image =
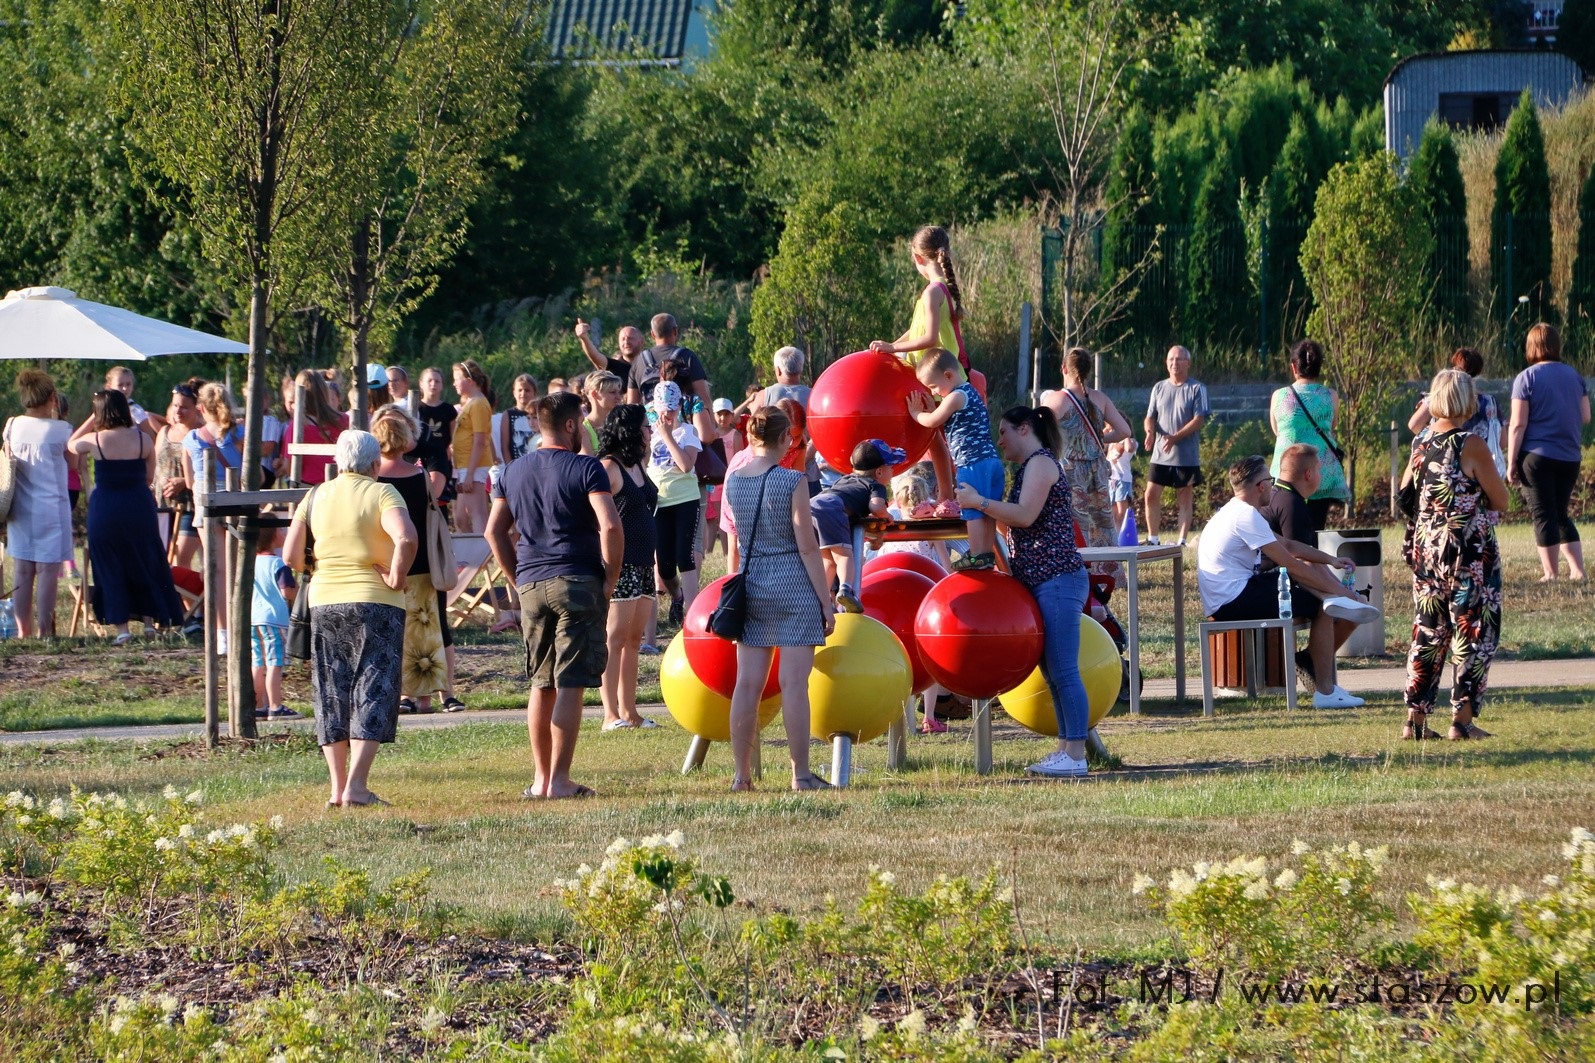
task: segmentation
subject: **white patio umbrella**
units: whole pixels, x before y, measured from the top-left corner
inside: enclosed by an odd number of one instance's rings
[[[31,287],[10,291],[0,303],[0,360],[83,359],[136,362],[163,355],[184,354],[248,354],[247,345],[117,308],[79,298],[75,292],[61,287]]]

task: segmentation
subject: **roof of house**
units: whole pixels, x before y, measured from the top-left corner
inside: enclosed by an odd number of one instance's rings
[[[693,0],[551,0],[546,38],[551,55],[557,59],[585,59],[604,52],[643,53],[639,59],[678,63],[685,53],[688,25],[694,6]]]
[[[1565,54],[1550,49],[1500,48],[1414,54],[1403,58],[1395,64],[1387,75],[1383,85],[1388,86],[1409,66],[1436,63],[1462,65],[1485,63],[1502,63],[1541,68],[1561,66],[1568,69],[1581,79],[1588,76],[1577,63]]]

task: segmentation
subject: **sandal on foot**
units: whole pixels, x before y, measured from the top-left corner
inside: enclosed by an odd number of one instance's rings
[[[343,803],[343,807],[358,807],[391,806],[391,803],[381,798],[374,793],[370,793],[366,800],[348,800]]]
[[[1441,736],[1426,725],[1427,713],[1412,713],[1403,728],[1402,740],[1438,740]]]
[[[442,707],[442,711],[449,713],[453,713],[466,711],[466,705],[457,698],[451,695],[443,700]]]
[[[792,787],[794,791],[814,791],[834,789],[832,784],[816,776],[811,773],[795,780]]]
[[[584,799],[597,797],[597,791],[585,785],[578,784],[571,793],[564,795],[549,794],[546,799],[551,800]]]
[[[731,785],[731,791],[735,793],[750,792],[754,792],[754,787],[751,780],[734,780]]]
[[[924,734],[939,734],[948,732],[948,727],[946,723],[936,718],[927,718],[922,721],[921,732]]]
[[[408,697],[402,697],[399,702],[398,710],[400,714],[415,714],[419,712],[418,704],[412,699]]]
[[[1452,741],[1481,739],[1491,737],[1491,733],[1484,730],[1473,723],[1460,723],[1453,720],[1447,738]]]

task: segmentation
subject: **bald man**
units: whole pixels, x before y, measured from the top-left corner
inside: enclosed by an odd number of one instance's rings
[[[645,339],[640,329],[629,325],[621,327],[616,335],[619,354],[615,357],[604,356],[592,341],[590,325],[578,318],[574,331],[586,357],[595,369],[615,374],[624,382],[629,378],[633,361],[645,348]]]
[[[1319,452],[1313,445],[1295,444],[1286,449],[1281,457],[1279,474],[1275,479],[1271,496],[1259,509],[1272,530],[1283,539],[1306,543],[1316,542],[1317,529],[1308,502],[1321,484],[1322,478]]]
[[[1170,376],[1153,387],[1145,420],[1145,445],[1150,461],[1148,483],[1144,498],[1147,517],[1148,543],[1159,543],[1163,491],[1167,487],[1176,488],[1179,516],[1179,543],[1183,546],[1187,541],[1194,514],[1194,488],[1203,482],[1200,464],[1200,431],[1210,414],[1206,386],[1189,378],[1191,355],[1187,348],[1177,345],[1170,348],[1165,361]]]

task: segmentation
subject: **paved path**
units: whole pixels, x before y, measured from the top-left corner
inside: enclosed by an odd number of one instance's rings
[[[1543,687],[1595,686],[1595,657],[1536,661],[1496,661],[1490,671],[1491,690]],[[203,729],[200,723],[191,723],[0,733],[0,744],[62,744],[88,740],[163,740],[202,735]],[[1404,664],[1340,671],[1340,683],[1353,693],[1399,693],[1405,686]],[[521,721],[524,716],[517,710],[487,710],[456,713],[407,716],[400,720],[401,729],[420,729],[456,726],[471,723]],[[1173,678],[1147,680],[1143,695],[1150,699],[1172,699],[1175,693]],[[1201,699],[1200,674],[1188,675],[1187,699],[1199,707]],[[668,715],[662,704],[642,705],[643,715],[653,717]],[[309,718],[262,726],[274,729],[278,727],[309,727]],[[602,709],[592,705],[584,710],[585,719],[602,718]]]

